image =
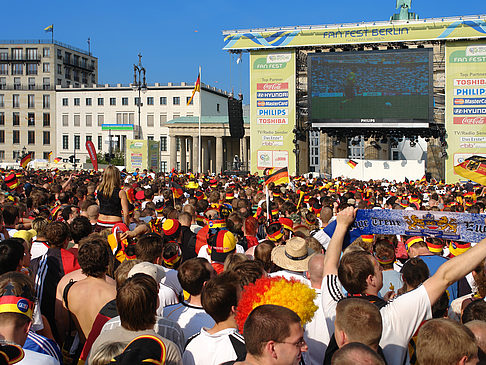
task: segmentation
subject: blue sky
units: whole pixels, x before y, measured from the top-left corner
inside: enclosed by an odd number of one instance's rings
[[[247,54],[243,58],[243,62],[237,65],[235,57],[222,50],[222,30],[295,25],[313,25],[350,22],[387,20],[395,11],[395,0],[359,1],[355,0],[339,1],[248,1],[216,0],[197,1],[191,0],[181,1],[151,0],[147,1],[105,0],[64,1],[57,0],[37,1],[27,0],[23,1],[5,1],[2,5],[1,39],[49,39],[51,35],[42,30],[53,22],[55,28],[54,39],[87,50],[87,38],[91,37],[91,50],[99,60],[99,83],[130,83],[133,77],[133,63],[138,62],[137,53],[142,52],[142,61],[147,70],[148,83],[161,82],[195,82],[198,66],[203,66],[203,82],[236,93],[242,90],[248,103],[249,70]],[[431,0],[414,0],[411,8],[422,18],[484,14],[486,9],[484,0],[443,1]]]

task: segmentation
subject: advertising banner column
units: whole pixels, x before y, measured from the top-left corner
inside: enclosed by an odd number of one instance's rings
[[[296,117],[295,98],[295,51],[252,51],[250,57],[250,135],[251,173],[258,172],[262,173],[265,168],[276,168],[287,167],[290,174],[295,176],[295,158],[293,141],[294,135],[293,131]]]
[[[454,172],[454,167],[474,155],[486,157],[486,41],[454,42],[447,42],[446,47],[446,111],[445,115],[448,147],[448,157],[446,161],[446,182],[451,183],[467,180]]]

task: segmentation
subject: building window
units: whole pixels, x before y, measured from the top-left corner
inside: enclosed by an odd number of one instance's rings
[[[154,98],[152,97],[147,97],[147,105],[154,105]]]
[[[50,132],[48,131],[43,131],[43,145],[50,145]]]
[[[50,107],[50,95],[43,95],[43,108],[45,109],[49,109]]]
[[[104,98],[99,98],[97,99],[98,105],[99,106],[103,106],[104,104]]]
[[[68,125],[68,118],[69,118],[68,114],[63,114],[62,117],[62,126],[64,127],[68,127],[69,123]]]
[[[43,50],[43,57],[50,57],[50,48],[46,47],[44,47]]]
[[[167,172],[167,161],[161,161],[161,172]]]
[[[102,149],[102,136],[98,136],[98,151],[101,151]]]
[[[166,152],[167,150],[167,136],[160,136],[160,145],[161,151]]]
[[[87,127],[91,127],[92,125],[92,116],[91,114],[87,114],[85,118],[86,126]]]
[[[180,97],[173,97],[173,105],[180,105]]]
[[[3,144],[5,143],[5,132],[4,130],[0,130],[0,143]]]
[[[57,79],[57,85],[62,85],[62,79]]]
[[[92,104],[92,99],[90,98],[86,98],[85,101],[85,105],[87,106],[91,106]]]
[[[13,144],[20,144],[20,131],[18,130],[14,130],[13,133]]]
[[[43,63],[43,72],[45,73],[49,73],[50,71],[50,63]]]
[[[30,75],[37,75],[37,64],[33,63],[29,63],[27,66],[27,74]]]
[[[195,98],[190,97],[186,97],[186,105],[193,105],[194,99]]]
[[[43,90],[50,90],[50,78],[43,78]]]
[[[67,79],[71,79],[71,75],[70,68],[66,67],[65,68],[65,78]]]
[[[13,105],[12,103],[13,108],[19,108],[20,106],[20,95],[18,94],[13,94],[13,99],[12,97]]]
[[[91,141],[92,141],[92,136],[90,135],[86,135],[86,142]]]
[[[35,131],[28,131],[28,144],[35,144]]]
[[[128,97],[123,97],[122,100],[122,105],[128,105]]]
[[[160,105],[167,105],[167,97],[160,97]]]
[[[14,77],[14,83],[13,81],[14,85],[12,86],[14,86],[14,90],[21,90],[21,78],[19,77]]]
[[[45,127],[49,127],[50,125],[50,113],[43,113],[43,126]]]
[[[62,60],[62,52],[59,48],[57,51],[57,58],[60,60]]]
[[[80,135],[75,135],[74,138],[74,148],[77,150],[81,149],[80,148]]]
[[[115,106],[116,104],[116,98],[110,98],[110,104],[111,106]]]
[[[364,139],[361,135],[361,137],[357,137],[349,138],[348,141],[348,158],[351,159],[364,159]]]
[[[28,108],[35,108],[35,101],[34,96],[33,94],[29,94],[28,97]]]
[[[35,113],[28,113],[28,126],[35,126]]]
[[[120,112],[116,114],[116,123],[119,124],[133,124],[134,122],[134,113],[122,112]]]
[[[140,100],[140,98],[139,97],[135,97],[134,100],[134,104],[135,106],[139,106]],[[140,106],[142,106],[141,103]]]
[[[27,59],[30,60],[37,60],[38,58],[37,54],[38,56],[37,48],[27,48],[26,50],[27,55]]]
[[[80,116],[79,114],[75,114],[74,117],[74,125],[75,127],[79,127],[80,125]]]
[[[180,117],[180,114],[178,113],[174,113],[172,119],[175,119]]]
[[[76,106],[80,106],[80,98],[74,98],[74,105]]]
[[[104,125],[104,115],[102,114],[98,114],[97,118],[98,126],[102,126],[103,123]]]
[[[35,90],[35,78],[33,77],[29,77],[28,80],[28,90]],[[18,80],[19,89],[21,88],[20,85],[20,80]],[[18,79],[20,78],[15,78]]]
[[[5,152],[4,150],[0,150],[0,160],[4,160],[5,158]]]
[[[8,48],[0,48],[0,60],[8,60]]]
[[[0,112],[0,125],[5,125],[5,116],[4,112]]]
[[[154,140],[154,136],[149,135],[148,137],[147,135],[147,138],[148,140],[153,141]]]
[[[15,75],[23,75],[23,64],[18,63],[14,63],[13,65],[12,63],[12,74]]]
[[[8,64],[3,63],[5,64],[0,64],[0,74],[3,75],[8,75]]]
[[[4,108],[4,94],[0,94],[0,107],[3,108]]]
[[[19,112],[13,112],[13,126],[19,126],[20,124],[20,116]]]
[[[63,135],[62,138],[62,146],[63,150],[68,150],[69,148],[69,136],[67,135]]]
[[[43,159],[49,161],[50,163],[49,159],[50,161],[50,155],[49,157],[50,152],[43,152]]]
[[[216,105],[216,111],[219,112],[220,112],[220,105],[218,102]]]
[[[153,127],[154,125],[154,116],[153,114],[149,114],[148,116],[147,114],[147,127]]]
[[[160,114],[160,124],[158,125],[163,126],[167,121],[167,114]]]
[[[68,98],[63,98],[62,101],[62,105],[64,106],[68,106]]]
[[[58,64],[57,67],[57,72],[60,76],[62,73],[62,65]]]

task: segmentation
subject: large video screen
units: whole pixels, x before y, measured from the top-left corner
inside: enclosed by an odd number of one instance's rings
[[[432,79],[432,49],[413,49],[374,51],[359,51],[320,53],[310,54],[308,58],[309,118],[311,122],[369,122],[398,123],[418,121],[427,121],[432,119],[433,96]]]

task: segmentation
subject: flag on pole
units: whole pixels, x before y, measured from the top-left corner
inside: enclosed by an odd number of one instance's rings
[[[266,186],[267,185],[273,181],[275,185],[288,184],[289,182],[289,176],[288,169],[289,168],[285,167],[274,172],[267,176],[264,176],[265,182]]]
[[[183,194],[183,190],[181,186],[177,183],[175,182],[171,182],[171,189],[173,193],[174,197],[174,199],[180,198]]]
[[[28,153],[22,158],[20,162],[20,166],[25,169],[25,167],[26,169],[28,164],[32,159],[31,153]]]
[[[453,167],[456,174],[468,179],[476,182],[482,185],[486,185],[486,158],[479,156],[475,155],[468,158],[463,162]]]
[[[45,28],[44,27],[44,31],[49,32],[53,32],[53,24],[50,25]]]
[[[59,163],[62,159],[63,158],[57,157],[54,159],[54,163]]]
[[[193,90],[191,98],[188,100],[187,105],[189,105],[191,104],[193,99],[196,92],[200,92],[200,74],[198,74],[198,77]]]
[[[347,164],[352,168],[354,169],[358,163],[350,159],[351,160],[348,160]]]

